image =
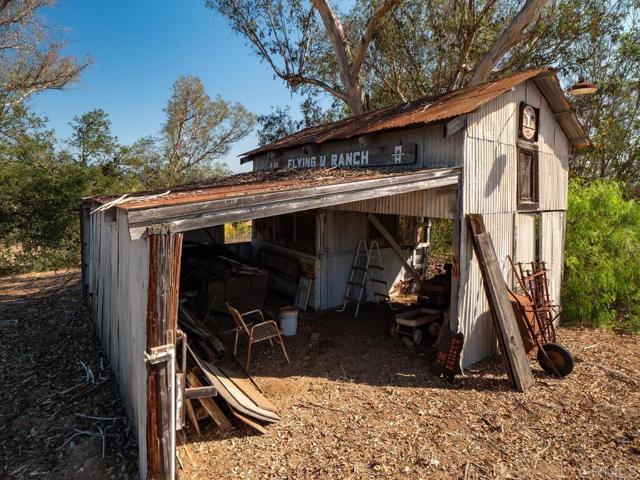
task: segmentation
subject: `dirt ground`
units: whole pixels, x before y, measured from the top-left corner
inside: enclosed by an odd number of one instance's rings
[[[137,446],[117,390],[117,386],[106,359],[102,357],[100,344],[94,336],[87,309],[80,295],[79,271],[68,271],[55,274],[28,275],[0,280],[0,479],[42,478],[51,479],[118,479],[137,478]]]
[[[640,479],[640,338],[584,329],[559,329],[559,340],[574,352],[577,367],[571,376],[561,381],[545,375],[537,364],[532,363],[537,380],[536,386],[523,395],[510,389],[500,361],[496,359],[479,364],[451,384],[430,374],[427,368],[434,356],[426,348],[407,347],[404,343],[387,335],[389,313],[366,307],[356,319],[336,314],[301,322],[297,336],[285,339],[292,363],[286,364],[279,349],[266,346],[256,352],[251,372],[268,398],[278,406],[282,421],[267,428],[267,435],[256,434],[239,424],[236,431],[223,437],[211,423],[201,438],[190,429],[178,449],[183,466],[182,479],[348,479],[381,478],[388,479],[583,478]],[[311,332],[320,332],[319,342],[310,342]]]
[[[533,362],[537,385],[524,395],[511,390],[498,358],[479,364],[451,384],[428,373],[433,354],[426,348],[409,347],[387,335],[388,312],[369,307],[362,310],[358,320],[339,314],[301,320],[297,336],[285,338],[292,363],[286,365],[280,352],[265,345],[257,348],[251,370],[266,396],[278,406],[282,421],[267,428],[268,434],[260,435],[237,423],[234,431],[222,437],[208,420],[201,421],[202,437],[188,427],[178,446],[181,479],[356,479],[597,478],[620,479],[640,478],[640,338],[584,329],[559,329],[559,339],[576,355],[576,369],[568,379],[558,380],[545,376]],[[46,478],[81,479],[134,478],[137,474],[137,449],[111,373],[91,330],[88,313],[80,297],[77,271],[61,274],[0,279],[0,434],[0,478]],[[310,341],[312,331],[319,333],[318,341]]]

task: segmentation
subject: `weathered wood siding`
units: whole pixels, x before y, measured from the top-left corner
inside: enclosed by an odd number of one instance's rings
[[[568,168],[569,142],[556,121],[546,101],[533,82],[525,82],[468,115],[464,149],[464,162],[462,178],[462,218],[469,213],[484,213],[487,229],[492,237],[505,279],[509,284],[513,281],[506,255],[515,255],[519,261],[534,261],[536,245],[534,215],[517,211],[517,151],[520,101],[524,101],[540,109],[538,145],[539,165],[539,209],[542,213],[541,244],[543,260],[548,258],[548,267],[552,269],[553,299],[559,302],[563,241],[563,212],[567,206]],[[461,233],[459,298],[457,317],[453,321],[465,335],[462,363],[467,366],[493,353],[496,345],[478,264],[473,252],[464,220]]]
[[[88,221],[89,227],[84,233],[88,251],[87,274],[88,293],[97,334],[102,344],[104,354],[108,359],[119,386],[119,390],[138,440],[141,478],[146,477],[146,368],[143,356],[146,343],[146,329],[145,325],[148,275],[148,246],[146,240],[130,241],[126,215],[119,211],[104,213],[93,213]]]
[[[446,138],[444,136],[442,124],[435,126],[423,127],[376,134],[366,138],[366,143],[361,144],[358,138],[329,142],[320,145],[315,155],[330,153],[338,151],[349,151],[362,149],[364,145],[388,145],[393,146],[403,144],[417,144],[417,157],[416,168],[431,168],[461,166],[462,162],[464,136],[463,129]],[[269,162],[266,155],[256,157],[253,161],[253,170],[259,170],[268,168]],[[287,150],[284,154],[286,158],[305,156],[303,147]]]

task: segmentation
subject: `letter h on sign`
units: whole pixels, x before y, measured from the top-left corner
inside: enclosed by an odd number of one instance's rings
[[[399,145],[394,147],[394,152],[392,155],[393,158],[395,163],[398,164],[402,163],[402,158],[404,154],[402,150],[402,145]]]

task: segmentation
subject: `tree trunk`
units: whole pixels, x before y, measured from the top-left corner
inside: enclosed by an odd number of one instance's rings
[[[333,48],[337,65],[344,87],[344,98],[341,99],[351,108],[353,114],[356,115],[364,112],[363,98],[358,76],[354,80],[351,75],[350,50],[344,29],[334,10],[326,0],[313,0],[313,4],[320,16],[324,25],[325,30]]]
[[[548,0],[527,0],[525,4],[484,57],[478,64],[475,69],[472,77],[467,86],[476,85],[487,81],[492,70],[504,56],[508,52],[521,41],[523,31],[537,17]]]

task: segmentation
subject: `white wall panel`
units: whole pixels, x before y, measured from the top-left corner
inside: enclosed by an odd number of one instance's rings
[[[561,211],[554,212],[543,212],[541,215],[541,260],[545,262],[548,270],[550,271],[549,278],[550,295],[553,302],[560,305],[561,293],[561,287],[563,272],[564,246],[564,241],[566,217],[566,213]]]
[[[146,346],[146,314],[148,271],[148,244],[146,239],[130,241],[126,215],[118,210],[115,220],[111,213],[95,212],[90,218],[90,234],[88,238],[90,255],[88,274],[89,278],[89,296],[96,325],[96,332],[118,384],[119,390],[138,440],[141,478],[146,477],[146,368],[143,357]]]
[[[515,248],[513,261],[517,262],[530,263],[536,259],[536,232],[535,228],[536,220],[536,215],[528,213],[520,213],[515,214],[516,224],[514,235],[514,242]]]
[[[461,262],[459,296],[458,327],[465,337],[461,361],[462,365],[466,367],[496,352],[496,337],[487,300],[480,268],[466,224],[461,232]],[[506,281],[510,283],[511,273],[507,255],[512,255],[513,214],[509,213],[483,215],[487,231],[491,236],[500,266]]]

